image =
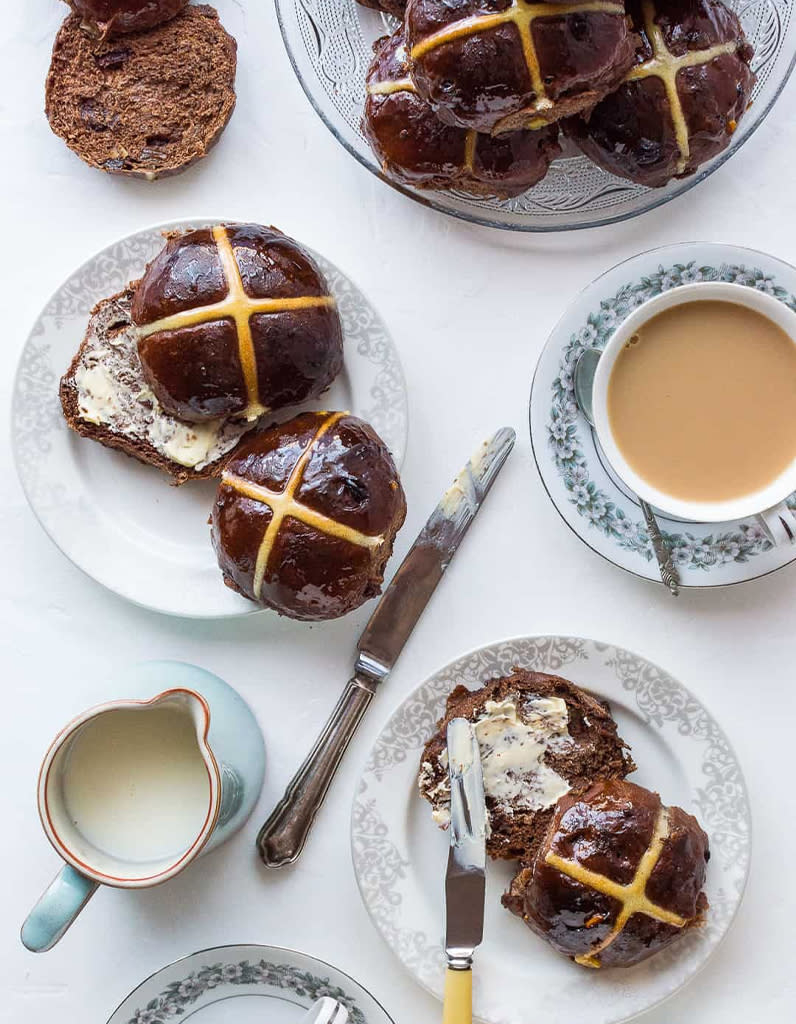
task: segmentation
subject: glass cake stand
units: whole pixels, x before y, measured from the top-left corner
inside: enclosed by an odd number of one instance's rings
[[[724,163],[749,138],[766,117],[786,83],[796,60],[796,20],[793,16],[793,0],[726,0],[738,15],[755,50],[753,66],[757,76],[752,105],[737,130],[728,149],[702,167],[695,175],[657,190],[636,185],[601,170],[565,140],[563,156],[555,162],[544,180],[521,196],[508,200],[472,198],[455,191],[433,192],[415,190],[390,181],[383,174],[360,129],[366,74],[374,41],[397,27],[393,18],[360,6],[355,0],[276,0],[278,19],[289,56],[300,83],[317,113],[340,143],[368,169],[411,198],[437,210],[471,222],[502,229],[537,232],[570,230],[618,222],[651,210],[688,191]]]

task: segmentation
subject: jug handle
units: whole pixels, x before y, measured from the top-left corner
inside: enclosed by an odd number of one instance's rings
[[[62,869],[32,909],[21,929],[21,939],[24,946],[32,952],[43,952],[52,948],[61,938],[87,903],[98,887],[99,883],[85,876],[67,863]]]

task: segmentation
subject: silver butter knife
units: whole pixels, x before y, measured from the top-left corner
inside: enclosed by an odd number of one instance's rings
[[[445,942],[447,965],[442,1024],[469,1024],[472,1017],[472,965],[474,951],[483,939],[487,822],[481,761],[478,742],[472,724],[462,717],[450,721],[447,730],[447,746],[451,795],[450,845],[445,884],[446,923]]]
[[[511,428],[502,428],[490,439],[482,443],[440,501],[386,589],[359,640],[355,670],[324,729],[257,837],[257,848],[265,865],[276,868],[296,861],[301,852],[314,819],[348,745],[377,688],[393,668],[405,644],[514,445],[516,434]]]

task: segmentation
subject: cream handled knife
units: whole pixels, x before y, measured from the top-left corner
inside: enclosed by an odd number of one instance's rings
[[[448,723],[447,746],[451,795],[450,847],[445,884],[446,925],[445,940],[447,963],[442,1024],[472,1024],[472,972],[473,954],[483,937],[487,824],[482,771],[478,742],[472,724],[465,719],[457,718]]]
[[[347,685],[322,733],[258,835],[257,848],[266,866],[275,867],[294,862],[303,848],[308,832],[346,749],[378,686],[390,672],[513,446],[516,433],[504,427],[481,445],[445,493],[386,589],[360,638],[354,676]]]

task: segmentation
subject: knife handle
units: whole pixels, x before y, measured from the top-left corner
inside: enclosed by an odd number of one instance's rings
[[[325,797],[331,782],[350,741],[374,694],[376,681],[358,674],[350,680],[314,746],[287,787],[285,793],[259,832],[256,843],[260,857],[267,867],[278,867],[292,863],[299,857],[314,819]]]
[[[446,971],[443,1008],[442,1024],[472,1024],[472,968],[458,969],[449,966]]]

